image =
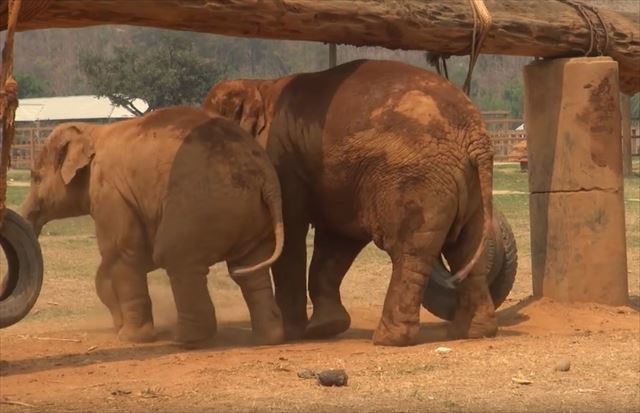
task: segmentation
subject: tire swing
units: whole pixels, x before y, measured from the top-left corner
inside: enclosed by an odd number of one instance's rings
[[[7,174],[10,163],[10,153],[15,130],[14,126],[15,112],[18,105],[18,85],[12,76],[13,62],[13,39],[22,0],[8,0],[8,21],[6,39],[2,54],[2,65],[0,81],[0,113],[2,117],[2,126],[0,164],[0,245],[6,261],[7,273],[0,275],[0,328],[5,328],[23,319],[33,307],[39,295],[43,280],[43,259],[39,243],[29,223],[15,212],[6,208]],[[0,263],[4,259],[0,256]]]

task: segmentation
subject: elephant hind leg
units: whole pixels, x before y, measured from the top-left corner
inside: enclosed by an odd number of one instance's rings
[[[492,251],[485,249],[481,258],[466,278],[458,287],[456,294],[457,307],[453,320],[449,327],[449,338],[471,338],[494,337],[497,332],[497,324],[494,305],[490,293],[487,278]],[[467,263],[475,251],[477,243],[480,242],[483,222],[480,209],[464,228],[455,243],[445,246],[444,254],[453,272],[457,271]]]
[[[314,243],[314,249],[309,271],[309,294],[313,304],[313,313],[306,330],[305,337],[310,338],[321,338],[332,337],[345,331],[350,327],[351,318],[341,302],[340,291],[340,286],[345,275],[358,254],[368,242],[364,241],[349,239],[329,232],[322,228],[318,227],[315,232]]]
[[[393,271],[385,299],[382,317],[377,328],[374,333],[373,340],[375,345],[396,346],[412,345],[419,330],[419,314],[423,293],[427,283],[430,271],[437,257],[437,253],[429,254],[402,253],[392,257]]]
[[[148,289],[147,275],[143,268],[119,256],[118,258],[102,263],[99,272],[105,271],[104,278],[112,279],[113,287],[122,315],[122,326],[119,331],[118,336],[122,341],[139,342],[148,342],[155,341],[156,337],[153,320],[151,302]]]
[[[96,273],[95,282],[95,286],[97,294],[102,303],[108,308],[112,316],[114,326],[117,332],[119,331],[123,325],[123,318],[122,313],[118,299],[114,289],[112,279],[104,267],[105,266],[100,265]]]
[[[190,345],[204,341],[214,336],[217,330],[215,310],[207,286],[208,266],[190,266],[180,262],[175,266],[168,266],[167,269],[178,315],[176,332],[174,338],[177,342]]]
[[[419,317],[423,294],[434,264],[439,256],[454,219],[455,208],[447,207],[451,200],[443,198],[437,202],[427,195],[420,198],[421,192],[409,193],[412,198],[402,199],[404,207],[403,216],[383,230],[383,248],[390,254],[392,262],[392,274],[384,304],[382,317],[373,337],[374,344],[400,346],[413,344],[419,329]],[[428,203],[432,204],[427,208]]]
[[[251,320],[254,342],[261,345],[281,344],[285,339],[285,333],[282,315],[279,307],[275,299],[269,268],[263,268],[251,273],[237,275],[232,278],[240,287],[245,301],[249,309]],[[249,266],[262,261],[270,256],[274,247],[273,241],[261,243],[249,253],[227,262],[228,267]]]

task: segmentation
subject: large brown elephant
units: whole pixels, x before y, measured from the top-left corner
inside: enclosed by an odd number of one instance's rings
[[[373,336],[374,343],[386,345],[405,345],[412,342],[419,328],[419,309],[424,289],[433,266],[442,251],[461,284],[457,290],[458,305],[450,330],[452,337],[478,337],[495,335],[497,329],[495,310],[485,281],[486,259],[483,246],[492,226],[492,147],[480,114],[463,92],[446,80],[427,71],[398,62],[358,60],[322,72],[299,74],[272,80],[236,80],[220,82],[212,88],[202,105],[207,111],[234,119],[264,146],[278,173],[282,189],[286,239],[283,255],[273,266],[277,300],[282,310],[287,335],[319,337],[337,334],[349,328],[350,319],[341,302],[339,286],[350,265],[365,245],[371,241],[390,255],[393,269],[381,320]],[[306,311],[306,258],[305,239],[310,223],[315,226],[314,250],[309,271],[309,292],[313,305],[313,315],[308,323]]]
[[[47,139],[32,174],[30,191],[20,210],[39,235],[42,226],[51,220],[90,214],[95,221],[97,241],[102,259],[96,275],[96,287],[99,298],[109,309],[121,339],[131,341],[150,341],[155,339],[150,300],[147,283],[147,273],[159,267],[167,269],[178,313],[176,341],[193,342],[207,339],[215,333],[216,323],[214,307],[207,289],[207,276],[210,266],[225,259],[249,307],[255,337],[259,343],[277,343],[284,339],[282,318],[274,297],[268,266],[282,253],[283,231],[280,189],[276,174],[265,152],[252,137],[228,119],[208,117],[201,108],[176,107],[157,110],[142,117],[106,125],[70,123],[57,126]]]

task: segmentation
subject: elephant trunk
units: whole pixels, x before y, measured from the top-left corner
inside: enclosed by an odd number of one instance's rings
[[[262,268],[270,266],[278,259],[282,252],[284,244],[284,230],[282,208],[282,203],[281,190],[278,178],[273,167],[269,164],[266,170],[266,178],[262,190],[262,196],[269,210],[272,220],[273,227],[275,235],[275,247],[272,256],[266,260],[250,267],[235,268],[230,271],[232,276],[240,275],[250,273],[258,270]]]
[[[482,236],[470,261],[454,275],[454,281],[459,283],[464,280],[475,266],[483,254],[485,243],[491,234],[492,228],[493,207],[492,202],[492,185],[493,163],[493,151],[491,147],[490,138],[484,130],[473,138],[469,147],[469,157],[472,163],[477,168],[480,187],[483,213],[483,223]]]
[[[37,238],[38,238],[45,223],[41,218],[40,208],[35,205],[38,203],[33,200],[33,196],[30,194],[20,207],[19,209],[19,213],[31,226]]]

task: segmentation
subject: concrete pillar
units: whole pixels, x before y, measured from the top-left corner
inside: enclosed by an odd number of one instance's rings
[[[627,267],[624,211],[618,73],[617,63],[608,57],[572,58],[535,61],[524,68],[525,90],[525,121],[528,137],[532,270],[534,295],[549,297],[562,302],[595,302],[612,305],[625,305],[628,301]]]

